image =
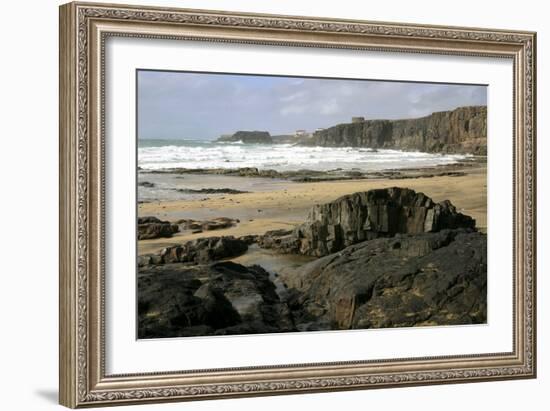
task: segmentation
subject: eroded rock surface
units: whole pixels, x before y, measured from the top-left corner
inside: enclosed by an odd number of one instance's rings
[[[191,194],[240,194],[247,193],[247,191],[238,190],[229,188],[212,188],[192,189],[180,188],[176,188],[175,190],[182,193]]]
[[[283,332],[295,331],[378,328],[438,325],[478,324],[487,322],[487,236],[475,230],[475,220],[461,213],[448,201],[437,203],[425,195],[409,189],[393,187],[346,195],[330,203],[315,206],[310,211],[306,221],[293,230],[281,230],[237,238],[231,236],[202,238],[165,248],[160,253],[138,257],[138,306],[140,338]],[[243,254],[251,243],[283,253],[301,254],[320,258],[293,268],[289,266],[270,274],[260,266],[247,266],[224,260]],[[156,219],[145,219],[142,224],[160,224]],[[180,224],[196,223],[187,219]]]
[[[258,266],[247,267],[231,262],[220,262],[209,265],[196,265],[192,266],[181,263],[148,266],[140,269],[138,275],[138,330],[139,338],[150,338],[279,332],[294,330],[294,326],[287,305],[281,302],[267,272]]]
[[[238,219],[233,219],[226,217],[219,217],[214,219],[206,220],[182,219],[175,222],[175,224],[178,224],[181,230],[208,231],[228,228],[234,226],[240,222]]]
[[[249,237],[241,238],[236,238],[232,236],[225,236],[221,237],[211,237],[201,238],[185,242],[185,243],[164,248],[159,253],[143,255],[138,257],[138,266],[144,266],[154,264],[162,264],[182,262],[183,263],[207,263],[227,258],[238,256],[246,251],[251,241]]]
[[[398,234],[392,238],[381,238],[364,242],[348,247],[340,252],[323,257],[297,269],[280,275],[292,292],[289,301],[298,329],[353,329],[484,323],[487,315],[486,297],[487,275],[486,235],[469,229],[457,229],[416,235]]]
[[[172,237],[173,234],[179,231],[178,225],[171,223],[167,221],[163,221],[155,217],[149,216],[145,217],[138,217],[138,240],[142,240],[160,238],[167,238]]]
[[[343,196],[332,202],[315,206],[310,210],[306,222],[291,231],[270,231],[258,239],[261,247],[274,249],[283,253],[294,253],[315,256],[323,256],[336,252],[356,243],[381,237],[389,237],[399,233],[416,234],[439,231],[443,229],[466,228],[475,228],[475,219],[460,213],[448,200],[436,203],[424,194],[410,189],[393,187],[386,189],[379,189]]]

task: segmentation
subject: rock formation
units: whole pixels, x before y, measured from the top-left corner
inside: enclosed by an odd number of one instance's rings
[[[241,221],[237,219],[233,219],[226,217],[219,217],[214,219],[206,220],[182,219],[175,222],[175,224],[178,224],[181,231],[187,230],[191,230],[194,232],[198,232],[216,230],[223,229],[235,226],[235,225]]]
[[[247,193],[247,191],[238,190],[229,188],[212,188],[192,189],[176,188],[175,191],[188,194],[240,194]]]
[[[162,221],[155,217],[149,216],[147,217],[138,217],[138,226],[137,224],[138,231],[137,235],[139,240],[152,239],[164,237],[172,237],[173,234],[179,231],[178,225],[169,223],[168,221]]]
[[[312,139],[306,144],[314,145],[338,147],[365,147],[441,153],[469,153],[483,155],[487,155],[487,106],[468,106],[449,111],[437,112],[422,118],[395,120],[375,120],[355,121],[351,123],[341,124],[315,132]]]
[[[149,338],[320,330],[377,328],[485,323],[487,319],[487,236],[475,230],[475,220],[458,212],[448,200],[437,203],[425,195],[406,188],[393,187],[346,195],[331,202],[313,207],[304,223],[289,231],[282,230],[236,238],[232,236],[202,238],[165,248],[156,254],[138,256],[138,338]],[[255,265],[249,267],[226,260],[243,254],[252,243],[284,253],[294,253],[320,257],[299,266],[290,265],[271,276],[262,267]],[[151,217],[142,219],[143,224],[171,225]],[[184,219],[181,224],[203,223]]]
[[[466,229],[458,229],[414,235],[399,234],[392,238],[381,238],[353,245],[340,252],[319,259],[280,276],[294,292],[289,304],[293,311],[294,320],[300,330],[375,328],[482,323],[486,322],[487,255],[485,234]]]
[[[216,140],[219,142],[236,142],[241,141],[248,144],[269,144],[273,142],[269,132],[265,131],[239,131],[229,136],[222,136]]]
[[[185,178],[181,175],[190,174],[219,175],[245,177],[283,179],[296,182],[309,182],[355,180],[360,179],[394,179],[427,178],[442,176],[449,176],[454,177],[467,175],[463,170],[484,163],[484,159],[471,159],[457,163],[432,167],[395,169],[375,171],[362,171],[355,169],[347,170],[340,168],[328,170],[311,170],[307,169],[278,171],[273,169],[259,169],[255,167],[229,168],[174,168],[159,170],[151,170],[147,173],[156,174],[176,174],[178,178]],[[218,189],[206,189],[192,190],[179,188],[173,190],[185,193],[198,194],[235,194],[246,193],[243,191],[222,188]],[[367,151],[376,149],[363,149]]]
[[[258,239],[261,247],[274,249],[283,253],[294,253],[315,256],[324,256],[341,250],[356,243],[380,237],[388,237],[400,233],[417,234],[457,228],[475,228],[475,220],[456,211],[456,209],[448,200],[436,203],[424,194],[410,189],[393,187],[386,189],[378,189],[346,195],[330,203],[315,206],[310,210],[306,222],[291,231],[270,231]]]
[[[162,264],[182,262],[185,263],[208,263],[222,259],[238,256],[246,251],[250,242],[250,238],[236,238],[232,236],[225,236],[223,237],[209,237],[188,241],[180,245],[176,245],[164,248],[159,253],[144,255],[138,257],[138,266],[144,266],[154,264]]]
[[[138,332],[140,338],[148,338],[342,329],[354,329],[486,323],[487,319],[487,249],[486,235],[470,229],[446,229],[441,231],[416,234],[397,234],[393,237],[364,241],[296,268],[284,270],[279,277],[288,287],[286,297],[282,300],[267,272],[259,266],[246,267],[229,261],[209,263],[208,258],[198,264],[186,262],[149,263],[138,268]]]
[[[295,330],[287,305],[281,302],[269,277],[267,272],[258,266],[247,267],[231,262],[221,262],[216,264],[191,266],[180,263],[161,265],[152,265],[141,268],[138,274],[138,338],[151,338],[279,332]]]

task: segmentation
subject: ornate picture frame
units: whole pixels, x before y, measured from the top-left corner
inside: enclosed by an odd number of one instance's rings
[[[303,17],[83,3],[76,2],[60,6],[60,403],[70,408],[150,402],[175,401],[284,394],[527,378],[536,378],[536,180],[536,34],[532,32],[326,19]],[[107,375],[105,369],[105,196],[105,77],[105,42],[110,36],[148,39],[195,40],[209,42],[383,51],[461,56],[496,57],[511,60],[513,64],[514,126],[513,172],[514,262],[513,351],[470,355],[389,359],[360,361],[294,364],[286,366],[247,367],[133,374]]]

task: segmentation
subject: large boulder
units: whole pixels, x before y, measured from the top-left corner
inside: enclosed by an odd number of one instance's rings
[[[226,217],[220,217],[208,220],[181,219],[175,222],[179,226],[182,231],[186,230],[190,230],[198,232],[201,231],[208,231],[229,228],[234,226],[240,222],[238,219],[233,219]]]
[[[137,225],[138,229],[137,235],[139,240],[153,239],[157,238],[168,237],[172,237],[173,234],[179,231],[178,225],[171,223],[167,221],[162,221],[156,217],[150,216],[145,217],[138,217]]]
[[[183,263],[143,266],[138,273],[138,338],[150,338],[279,332],[295,330],[287,305],[280,301],[267,272],[258,266],[247,267],[231,262],[220,262],[215,264],[190,266]]]
[[[356,243],[381,237],[391,237],[398,233],[409,234],[416,234],[439,231],[443,229],[475,228],[475,219],[460,213],[456,209],[448,200],[437,203],[422,193],[417,193],[412,189],[394,187],[385,189],[378,189],[346,195],[332,202],[315,206],[311,209],[305,222],[292,231],[271,231],[260,237],[259,242],[261,247],[274,249],[282,253],[295,253],[314,256],[323,256],[336,252]]]
[[[246,251],[251,241],[250,237],[237,238],[230,236],[225,236],[221,237],[212,237],[200,238],[186,242],[180,245],[165,247],[156,254],[150,254],[139,256],[138,261],[138,266],[144,266],[154,264],[162,264],[182,262],[183,263],[197,263],[202,264],[217,261],[226,258],[238,256]]]
[[[298,329],[304,330],[327,329],[354,329],[485,323],[487,318],[487,242],[485,234],[466,229],[459,229],[413,235],[399,234],[392,238],[381,238],[356,244],[334,254],[320,258],[301,267],[281,273],[281,278],[289,287],[292,298],[289,302]]]

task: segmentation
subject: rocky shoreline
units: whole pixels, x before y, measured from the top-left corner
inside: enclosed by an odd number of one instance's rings
[[[236,334],[399,327],[434,325],[477,324],[487,322],[486,294],[487,278],[486,235],[476,230],[475,220],[459,212],[449,201],[435,202],[427,196],[409,189],[393,187],[356,193],[313,207],[305,221],[293,230],[269,232],[262,235],[205,237],[165,248],[156,253],[140,256],[138,263],[138,333],[140,338]],[[312,261],[271,274],[258,265],[245,266],[229,260],[245,253],[251,244],[268,249],[274,253],[314,256]],[[286,287],[284,295],[278,292],[272,279],[275,274]],[[144,219],[150,224],[180,225]]]
[[[339,169],[320,171],[314,170],[279,171],[271,169],[259,169],[255,167],[231,168],[168,168],[160,170],[139,170],[143,174],[166,174],[183,175],[187,174],[198,175],[219,175],[240,177],[265,178],[287,180],[295,182],[313,182],[368,179],[386,179],[395,180],[438,177],[447,176],[454,177],[463,176],[473,167],[486,164],[486,156],[473,156],[457,161],[456,163],[432,167],[391,169],[380,171],[345,170]],[[221,193],[229,191],[231,189],[219,189]],[[213,189],[207,189],[203,193],[207,193]]]

